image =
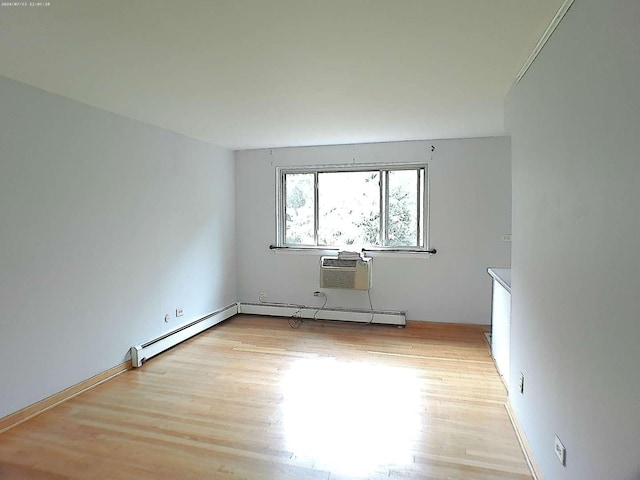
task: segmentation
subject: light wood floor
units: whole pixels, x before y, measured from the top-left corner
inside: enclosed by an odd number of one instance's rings
[[[148,362],[142,368],[128,372],[0,435],[0,480],[119,479],[356,479],[532,479],[504,407],[506,393],[492,362],[482,327],[411,323],[406,329],[332,322],[306,322],[297,329],[290,328],[286,319],[237,316]]]

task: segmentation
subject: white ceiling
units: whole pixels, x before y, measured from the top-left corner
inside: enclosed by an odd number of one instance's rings
[[[60,0],[49,0],[50,7],[0,7],[0,74],[79,101],[231,149],[503,135],[503,99],[517,73],[559,7],[562,0]]]

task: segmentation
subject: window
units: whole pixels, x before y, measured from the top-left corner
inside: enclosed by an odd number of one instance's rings
[[[412,165],[373,165],[352,167],[338,166],[294,168],[278,168],[277,247],[366,249],[377,250],[417,250],[422,251],[427,249],[427,173],[426,164]]]

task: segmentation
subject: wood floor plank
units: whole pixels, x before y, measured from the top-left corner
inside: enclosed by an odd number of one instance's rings
[[[0,480],[51,480],[95,478],[155,480],[170,479],[387,479],[528,480],[532,478],[504,407],[506,393],[489,353],[483,327],[410,322],[406,329],[385,326],[309,321],[293,330],[285,319],[238,315],[146,363],[142,368],[129,371],[0,435]]]

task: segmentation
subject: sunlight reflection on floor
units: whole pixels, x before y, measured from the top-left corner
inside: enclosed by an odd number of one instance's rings
[[[420,431],[421,420],[420,399],[420,382],[415,370],[358,362],[343,362],[328,358],[320,359],[301,359],[294,362],[284,378],[282,386],[284,397],[284,418],[286,448],[299,457],[313,460],[315,468],[354,475],[365,475],[381,467],[406,465],[413,462],[413,448]]]

